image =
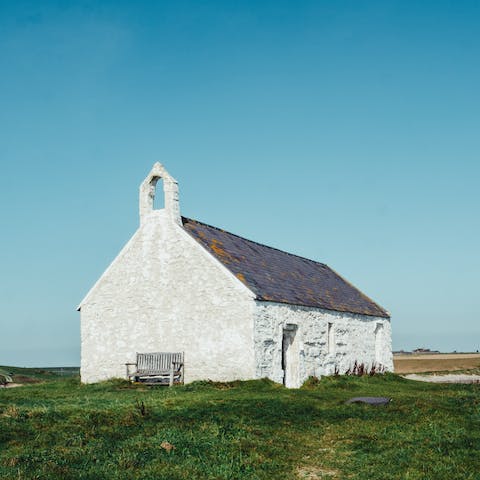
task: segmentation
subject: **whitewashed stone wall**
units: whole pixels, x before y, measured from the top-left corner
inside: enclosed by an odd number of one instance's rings
[[[353,366],[355,361],[369,365],[382,364],[387,371],[393,371],[393,361],[391,345],[391,328],[389,319],[298,306],[269,302],[256,302],[254,337],[255,348],[256,378],[267,377],[281,384],[284,374],[282,367],[282,346],[283,330],[286,325],[296,325],[300,354],[298,358],[298,379],[291,387],[298,387],[310,376],[320,377],[333,374],[336,366],[341,374]],[[334,343],[329,354],[327,329],[329,323],[332,323]],[[381,330],[377,335],[376,329]]]
[[[254,295],[222,265],[202,248],[172,217],[166,209],[144,212],[141,226],[81,304],[81,378],[83,382],[94,382],[114,377],[126,377],[125,362],[134,362],[136,352],[185,351],[185,382],[200,379],[210,379],[219,381],[255,378],[253,334]]]

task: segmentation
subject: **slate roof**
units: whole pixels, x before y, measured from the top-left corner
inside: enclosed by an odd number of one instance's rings
[[[325,264],[317,262],[270,247],[255,242],[206,224],[182,216],[183,225],[187,232],[239,279],[255,294],[258,300],[321,308],[330,310],[390,318],[389,313],[366,296]]]

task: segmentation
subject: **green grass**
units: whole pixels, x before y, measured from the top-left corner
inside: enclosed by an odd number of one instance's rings
[[[480,385],[438,385],[409,381],[390,374],[384,376],[355,378],[338,377],[310,383],[299,390],[288,390],[267,380],[220,384],[205,382],[170,388],[134,387],[119,379],[94,385],[81,385],[77,378],[61,378],[13,389],[0,389],[0,479],[166,479],[295,479],[342,478],[371,480],[382,479],[480,479]],[[351,396],[392,396],[392,402],[384,407],[343,403]],[[175,447],[169,451],[168,443]]]

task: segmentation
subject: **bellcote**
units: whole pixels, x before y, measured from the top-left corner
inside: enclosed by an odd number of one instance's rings
[[[153,165],[152,169],[140,186],[139,193],[139,204],[140,224],[143,225],[148,217],[154,210],[154,200],[156,192],[156,185],[159,179],[163,179],[164,201],[164,209],[171,220],[180,225],[182,224],[181,220],[179,204],[179,191],[177,182],[167,171],[161,163],[157,162]]]

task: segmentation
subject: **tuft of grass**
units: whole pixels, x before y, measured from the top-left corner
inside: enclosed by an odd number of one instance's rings
[[[148,388],[129,384],[119,379],[92,385],[81,385],[77,377],[65,378],[55,376],[41,383],[0,390],[0,479],[145,479],[279,479],[318,478],[341,479],[477,479],[480,468],[478,449],[480,442],[480,385],[440,385],[409,381],[392,374],[376,376],[312,378],[299,390],[289,390],[268,380],[223,383],[201,382],[170,388]],[[354,396],[387,396],[393,399],[390,405],[379,407],[361,404],[346,405],[344,401]]]

